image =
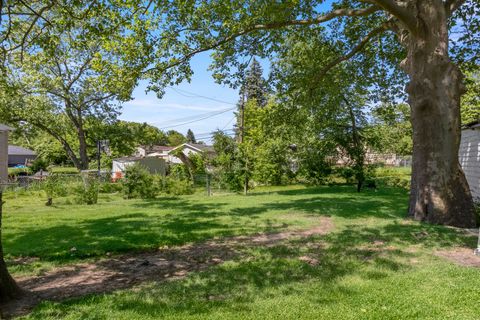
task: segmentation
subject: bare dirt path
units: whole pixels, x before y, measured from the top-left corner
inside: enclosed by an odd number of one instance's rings
[[[212,266],[234,258],[240,255],[239,249],[248,246],[269,246],[291,238],[299,238],[326,234],[335,228],[330,217],[321,217],[317,226],[307,230],[287,231],[279,233],[268,233],[219,239],[201,243],[166,249],[162,249],[152,252],[128,254],[100,260],[93,263],[85,263],[70,265],[54,269],[40,276],[21,278],[17,279],[18,284],[27,291],[25,298],[6,305],[1,306],[4,318],[9,318],[27,313],[41,301],[46,300],[60,301],[95,293],[105,293],[120,289],[125,289],[146,281],[161,281],[185,277],[189,272],[200,271]]]
[[[480,256],[475,255],[473,249],[469,248],[458,247],[453,249],[447,250],[443,250],[436,252],[436,255],[447,259],[456,264],[464,266],[480,268]]]

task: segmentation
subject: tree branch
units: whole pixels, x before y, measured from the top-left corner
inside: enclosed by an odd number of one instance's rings
[[[306,26],[323,23],[339,17],[344,17],[367,16],[382,9],[377,6],[371,6],[363,9],[349,9],[345,8],[341,9],[337,9],[325,14],[312,19],[292,20],[287,21],[273,22],[262,24],[257,24],[246,28],[236,33],[230,35],[210,45],[193,50],[181,58],[170,64],[169,64],[158,71],[165,71],[165,70],[176,66],[186,62],[192,57],[197,54],[217,48],[224,44],[234,40],[239,37],[254,31],[278,29],[291,26]],[[144,71],[143,74],[159,68],[154,67]]]
[[[98,102],[98,103],[102,101],[107,100],[115,96],[117,94],[112,93],[107,95],[106,95],[89,99],[83,102],[83,105],[87,106],[92,102]]]
[[[410,32],[414,34],[418,34],[418,28],[414,16],[406,8],[402,7],[394,0],[369,0],[368,3],[374,3],[381,7],[391,14],[406,25]]]
[[[319,80],[334,67],[339,64],[353,57],[357,53],[362,50],[369,41],[376,36],[384,32],[389,29],[392,22],[392,20],[389,20],[381,25],[381,26],[371,31],[354,47],[345,55],[339,57],[331,61],[319,72],[315,78],[317,82]]]
[[[22,0],[19,1],[26,7],[26,8],[32,12],[32,14],[42,19],[46,22],[51,25],[51,22],[44,17],[43,14],[43,12],[47,9],[51,9],[49,8],[53,7],[53,3],[50,4],[45,7],[41,8],[39,12],[36,11],[26,3]]]
[[[450,15],[455,11],[462,5],[465,3],[465,0],[447,0],[444,5],[448,16],[452,16]]]
[[[89,56],[80,67],[78,70],[78,72],[69,82],[66,87],[69,91],[71,88],[78,79],[80,79],[80,78],[86,70],[90,63],[93,59],[93,54]]]

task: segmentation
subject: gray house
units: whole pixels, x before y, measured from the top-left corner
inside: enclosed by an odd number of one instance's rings
[[[462,128],[461,139],[459,151],[459,160],[463,169],[473,197],[476,202],[480,202],[480,121],[476,121],[466,125]]]
[[[13,145],[9,145],[8,148],[8,167],[12,167],[20,165],[25,165],[30,162],[31,162],[37,158],[37,154],[33,151],[29,149],[22,147]]]

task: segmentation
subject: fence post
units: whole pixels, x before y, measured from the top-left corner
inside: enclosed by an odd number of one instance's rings
[[[206,176],[206,180],[207,196],[209,196],[210,198],[211,194],[210,178],[210,176],[207,172]]]

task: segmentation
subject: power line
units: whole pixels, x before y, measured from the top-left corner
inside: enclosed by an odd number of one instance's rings
[[[226,127],[235,119],[236,119],[236,116],[234,116],[231,120],[227,122],[227,123],[222,129],[222,131],[225,130]]]
[[[233,110],[235,108],[231,108],[221,111],[220,111],[214,114],[211,114],[207,116],[194,120],[178,124],[174,125],[172,125],[160,128],[158,129],[163,130],[173,128],[189,124],[207,119]]]
[[[221,129],[223,130],[217,129],[212,131],[206,132],[195,134],[195,136],[205,136],[212,135],[218,132],[222,132],[224,133],[231,132],[235,132],[236,130],[235,128],[231,128],[229,129]]]
[[[221,114],[225,112],[234,110],[236,108],[226,108],[228,109],[224,109],[216,110],[205,113],[189,116],[175,119],[167,121],[161,122],[157,122],[156,124],[160,126],[164,125],[168,125],[170,124],[174,125],[180,122],[183,122],[192,120],[196,120],[197,118],[201,118],[209,116],[214,116],[218,114]]]
[[[236,104],[218,99],[202,95],[201,95],[191,92],[181,89],[169,86],[167,87],[173,90],[179,94],[183,96],[191,98],[196,97],[218,102],[236,106],[238,105]]]

